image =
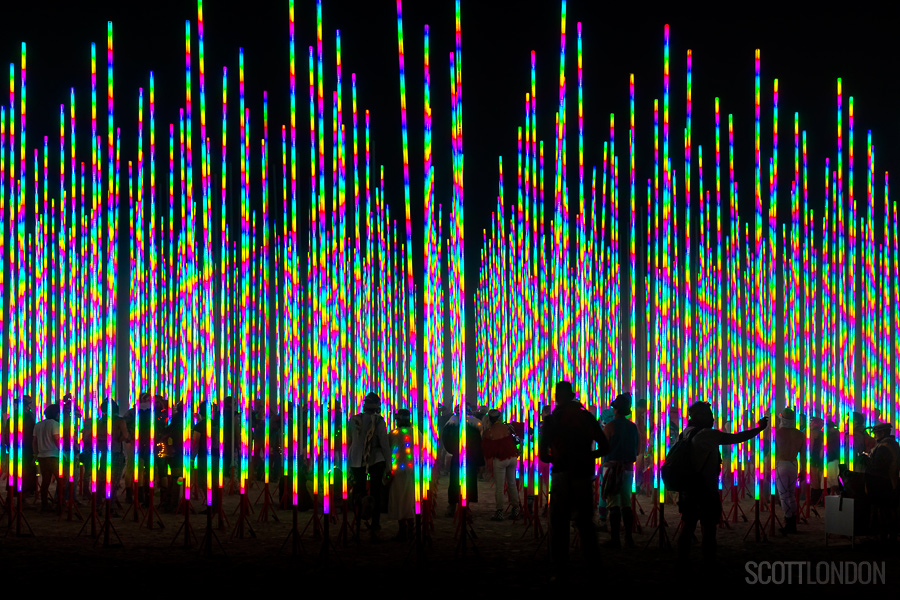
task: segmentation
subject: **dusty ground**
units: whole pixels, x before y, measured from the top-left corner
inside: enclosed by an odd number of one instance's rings
[[[471,505],[475,538],[467,542],[465,553],[457,540],[455,519],[445,516],[447,476],[440,478],[434,529],[419,558],[413,544],[391,540],[397,524],[384,519],[383,543],[373,543],[364,531],[361,542],[344,545],[338,535],[342,520],[338,509],[329,526],[332,541],[326,557],[322,552],[323,541],[314,537],[310,511],[299,513],[298,523],[303,532],[299,556],[292,556],[290,541],[282,547],[292,524],[292,511],[278,510],[278,521],[259,522],[261,503],[249,518],[256,537],[235,535],[239,496],[226,496],[227,528],[214,530],[222,547],[214,542],[212,557],[203,554],[198,540],[185,549],[183,534],[175,535],[185,518],[167,513],[160,517],[166,528],[150,529],[132,521],[131,516],[111,519],[123,545],[105,548],[102,541],[90,538],[90,524],[79,537],[83,522],[60,520],[56,514],[41,514],[31,499],[26,499],[24,515],[34,532],[33,537],[6,532],[7,515],[2,515],[3,535],[0,539],[0,573],[7,584],[12,578],[30,577],[39,582],[50,573],[67,582],[94,581],[88,585],[97,594],[101,582],[128,587],[144,597],[139,586],[153,584],[164,596],[181,584],[229,591],[288,579],[293,590],[349,590],[362,584],[386,588],[405,584],[435,597],[527,592],[568,586],[581,590],[587,586],[600,592],[611,584],[638,594],[682,585],[686,577],[694,577],[701,587],[715,586],[721,593],[734,588],[754,588],[768,595],[801,591],[797,586],[747,585],[746,561],[884,561],[886,568],[886,590],[900,590],[900,553],[869,538],[860,539],[852,550],[849,539],[832,538],[826,548],[824,529],[824,507],[799,526],[800,534],[786,537],[777,532],[757,542],[748,522],[740,520],[718,530],[719,562],[715,570],[705,570],[700,561],[700,548],[694,547],[694,573],[689,576],[675,567],[674,551],[660,547],[649,520],[651,503],[645,496],[639,499],[643,506],[636,548],[615,551],[604,549],[599,564],[586,564],[577,547],[572,549],[572,574],[567,584],[552,581],[546,541],[535,537],[533,526],[520,521],[491,522],[489,518],[494,509],[492,482],[479,482],[480,503]],[[675,504],[666,504],[667,536],[673,538],[679,518]],[[192,514],[190,522],[199,541],[206,528],[206,516]],[[753,520],[753,501],[748,496],[740,504],[749,519]],[[816,594],[853,591],[829,589],[821,585],[809,589]],[[248,496],[255,502],[262,488],[255,488]],[[602,530],[598,535],[601,543],[609,538]],[[89,513],[89,501],[84,500],[83,513]],[[764,523],[770,514],[766,511],[759,515]],[[545,532],[548,524],[545,517],[540,524]]]

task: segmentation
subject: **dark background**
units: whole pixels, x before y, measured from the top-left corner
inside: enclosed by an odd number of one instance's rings
[[[895,22],[888,10],[862,3],[831,14],[744,8],[692,14],[659,12],[642,3],[606,5],[573,1],[568,2],[566,69],[567,74],[570,206],[577,207],[577,81],[576,22],[583,21],[585,129],[585,172],[602,161],[602,144],[608,137],[610,112],[615,112],[623,219],[627,216],[628,76],[636,74],[637,180],[646,182],[653,169],[653,98],[663,99],[663,26],[670,23],[670,154],[682,196],[686,50],[693,50],[693,146],[704,145],[706,189],[713,182],[714,138],[713,98],[719,95],[723,119],[723,166],[727,164],[727,113],[734,113],[735,163],[743,220],[753,217],[754,48],[762,49],[762,160],[771,154],[772,80],[779,77],[779,222],[786,216],[793,173],[793,112],[800,112],[800,127],[808,131],[810,205],[821,217],[825,157],[836,159],[836,77],[843,77],[845,150],[849,95],[855,98],[856,195],[863,213],[865,136],[870,128],[876,152],[876,214],[881,214],[883,170],[896,170],[900,125],[896,113],[900,64]],[[98,128],[105,136],[106,20],[114,21],[114,120],[122,130],[122,161],[137,160],[137,88],[145,87],[145,160],[149,160],[149,70],[156,72],[158,210],[167,211],[167,130],[184,104],[184,21],[192,20],[195,197],[199,198],[199,55],[195,3],[162,1],[152,3],[76,2],[57,8],[33,1],[6,8],[0,58],[15,63],[18,89],[20,42],[27,42],[27,140],[30,170],[32,151],[49,135],[50,194],[58,180],[58,109],[75,87],[79,160],[90,164],[90,41],[98,44]],[[545,141],[546,216],[551,216],[554,131],[559,65],[560,3],[525,0],[518,2],[462,2],[463,107],[465,155],[466,288],[474,294],[482,228],[488,228],[497,197],[497,157],[503,155],[506,203],[515,199],[516,127],[524,122],[524,96],[530,87],[530,50],[537,51],[538,138]],[[229,69],[229,160],[238,161],[238,47],[244,47],[247,105],[251,112],[251,190],[260,189],[258,140],[262,137],[262,95],[268,91],[271,199],[280,199],[280,124],[289,124],[288,2],[207,2],[204,7],[207,121],[214,156],[214,180],[218,179],[222,65]],[[334,1],[324,2],[326,144],[330,138],[329,95],[335,84],[335,28],[342,31],[345,124],[351,142],[350,73],[356,73],[359,111],[370,110],[373,175],[384,164],[386,193],[394,218],[403,216],[403,180],[395,3],[388,0]],[[444,204],[444,233],[449,232],[450,169],[449,54],[454,48],[454,4],[449,0],[404,3],[404,20],[415,278],[421,280],[423,180],[422,171],[423,26],[431,26],[431,67],[436,201]],[[307,46],[315,46],[315,2],[296,3],[297,135],[299,212],[309,200]],[[468,331],[475,331],[472,294],[467,299]],[[640,182],[637,186],[638,207],[647,201]],[[260,208],[260,194],[253,194],[250,205]],[[468,364],[475,363],[471,334]],[[120,285],[120,308],[128,300]],[[692,187],[699,185],[694,165]]]

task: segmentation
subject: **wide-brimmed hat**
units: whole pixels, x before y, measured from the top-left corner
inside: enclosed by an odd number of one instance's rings
[[[564,401],[572,401],[576,396],[570,381],[562,380],[557,383],[555,387],[555,397],[557,402]]]

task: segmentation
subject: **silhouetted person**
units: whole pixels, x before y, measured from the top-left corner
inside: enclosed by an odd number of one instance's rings
[[[628,418],[631,414],[632,398],[630,393],[622,393],[612,403],[615,418],[604,426],[604,433],[610,441],[610,451],[605,458],[607,467],[603,489],[609,512],[610,544],[613,548],[620,549],[620,520],[624,521],[626,546],[630,547],[634,545],[632,538],[633,516],[630,500],[633,482],[634,466],[638,451],[639,439],[637,426]]]
[[[551,536],[551,552],[558,575],[562,575],[568,561],[569,533],[572,512],[576,511],[576,521],[584,554],[589,559],[597,557],[597,539],[592,520],[593,514],[593,500],[592,487],[595,459],[609,452],[609,444],[596,418],[575,400],[576,396],[569,381],[559,381],[555,389],[556,407],[544,423],[539,442],[539,457],[552,465],[550,508]],[[597,450],[592,448],[597,442]]]
[[[892,426],[888,423],[880,423],[871,428],[876,444],[871,452],[866,470],[866,486],[872,501],[873,509],[881,533],[886,533],[892,541],[896,541],[898,530],[898,501],[900,501],[900,447],[892,432]]]
[[[678,504],[682,517],[683,528],[678,542],[679,558],[683,563],[687,562],[694,531],[699,520],[703,536],[702,545],[704,560],[714,563],[716,554],[716,529],[722,514],[721,500],[718,491],[718,479],[721,469],[721,456],[718,446],[736,444],[752,439],[768,427],[768,418],[762,418],[756,428],[735,433],[730,433],[713,429],[714,421],[712,409],[709,403],[701,401],[693,403],[689,409],[689,421],[678,439],[690,439],[692,444],[691,459],[693,471],[699,475],[695,488],[679,492]]]
[[[349,465],[353,479],[353,505],[359,507],[367,494],[366,485],[368,474],[369,482],[368,495],[371,499],[371,533],[374,542],[379,540],[382,487],[382,482],[390,449],[385,421],[380,414],[382,400],[375,394],[370,392],[364,399],[362,412],[351,418],[348,424],[348,432],[350,440],[349,457]],[[357,522],[362,519],[362,510]]]

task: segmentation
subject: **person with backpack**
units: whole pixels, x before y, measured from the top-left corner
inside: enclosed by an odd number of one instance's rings
[[[714,562],[716,555],[716,531],[722,512],[721,500],[718,491],[718,479],[721,469],[721,456],[718,446],[737,444],[754,438],[768,427],[768,419],[764,417],[758,421],[758,427],[735,433],[726,432],[714,429],[714,418],[711,403],[699,400],[690,406],[688,423],[667,455],[663,471],[664,482],[668,488],[679,492],[678,506],[682,517],[682,531],[678,541],[679,562],[688,562],[691,543],[696,526],[700,522],[703,538],[702,543],[703,557],[708,562]],[[667,471],[674,471],[679,482],[674,486],[670,485],[671,478]]]
[[[551,550],[557,577],[564,577],[568,559],[570,523],[572,512],[576,512],[576,521],[584,554],[590,563],[598,554],[596,531],[593,524],[593,485],[595,460],[609,452],[609,442],[596,418],[579,403],[570,381],[559,381],[555,388],[556,407],[544,424],[539,441],[539,458],[552,465],[550,505]],[[596,441],[597,449],[592,449]]]
[[[365,398],[363,404],[363,412],[352,417],[348,424],[349,444],[349,465],[353,479],[353,506],[361,507],[357,519],[357,527],[366,510],[362,506],[364,497],[371,497],[371,533],[373,541],[379,541],[381,501],[386,462],[390,449],[385,421],[380,414],[381,400],[376,394],[370,392]],[[366,488],[367,474],[369,479],[368,495]]]

